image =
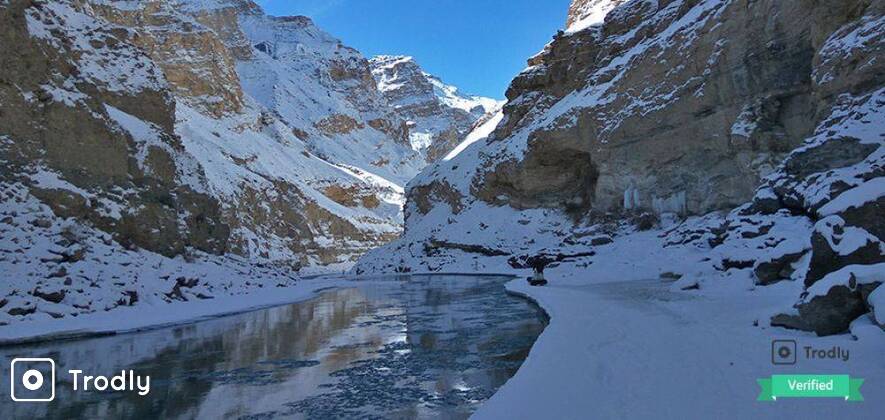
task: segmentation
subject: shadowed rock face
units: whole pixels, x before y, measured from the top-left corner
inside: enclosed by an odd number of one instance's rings
[[[526,209],[542,207],[563,209],[572,214],[579,215],[593,207],[594,194],[599,178],[599,172],[593,161],[593,156],[577,141],[578,137],[564,137],[561,132],[538,132],[532,133],[533,139],[523,161],[511,161],[498,165],[495,170],[487,173],[482,183],[474,183],[472,191],[481,200],[498,205],[509,205],[518,209]]]
[[[770,172],[784,156],[813,131],[818,113],[832,99],[814,90],[812,75],[816,49],[821,46],[814,34],[833,30],[852,15],[849,6],[822,22],[816,10],[789,1],[729,2],[632,2],[612,11],[603,25],[555,38],[542,53],[530,60],[531,67],[514,80],[507,95],[510,102],[505,108],[506,119],[494,135],[501,140],[529,132],[529,144],[552,138],[569,138],[594,162],[599,174],[590,199],[601,212],[634,209],[701,214],[712,210],[730,208],[751,198],[760,178]],[[533,155],[550,151],[550,147],[530,147],[517,172],[532,176],[527,163],[541,159]],[[565,190],[559,202],[579,201],[572,190]],[[494,184],[484,196],[499,196]],[[485,172],[495,174],[498,167],[488,167]],[[625,193],[634,198],[625,204]],[[505,164],[506,171],[512,171],[512,163]],[[679,24],[681,18],[692,24]]]

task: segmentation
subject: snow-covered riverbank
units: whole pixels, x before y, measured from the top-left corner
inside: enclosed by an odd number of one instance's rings
[[[475,418],[774,418],[792,417],[879,418],[885,407],[881,396],[885,390],[885,334],[865,316],[855,321],[849,334],[826,337],[768,326],[768,316],[781,310],[798,285],[787,282],[765,288],[754,288],[737,276],[729,282],[706,283],[701,290],[683,291],[658,277],[662,267],[689,266],[703,256],[686,248],[661,248],[652,245],[659,240],[653,233],[637,233],[600,249],[589,268],[566,264],[548,271],[549,287],[529,287],[523,279],[508,283],[509,291],[528,296],[546,310],[552,319],[516,376],[476,413]],[[755,380],[775,374],[846,374],[866,380],[861,390],[867,401],[855,403],[831,399],[780,400],[774,403],[756,402],[760,389]],[[777,367],[772,362],[772,343],[776,339],[797,341],[797,364]],[[817,349],[847,349],[850,360],[806,360],[805,346]],[[650,252],[637,255],[637,245]]]
[[[881,359],[885,344],[879,332],[856,341],[847,336],[819,338],[809,334],[752,326],[756,313],[777,307],[778,299],[761,299],[747,294],[738,299],[685,297],[663,290],[656,280],[532,288],[517,280],[508,287],[533,297],[551,316],[551,322],[536,344],[518,374],[481,408],[475,418],[724,418],[778,418],[801,415],[865,418],[876,418],[885,407],[881,399],[885,369]],[[844,374],[867,379],[861,390],[867,400],[861,404],[838,400],[790,400],[773,403],[755,402],[759,391],[756,379],[787,373]],[[796,340],[800,351],[798,365],[785,367],[771,365],[771,343],[774,338]],[[804,360],[802,346],[827,349],[837,346],[850,352],[850,360]]]
[[[300,281],[291,286],[255,290],[250,293],[233,296],[224,296],[209,300],[200,300],[188,302],[160,303],[153,305],[143,305],[117,308],[111,311],[99,312],[61,319],[47,319],[21,322],[0,327],[0,346],[57,339],[68,339],[115,334],[128,333],[202,321],[209,319],[302,301],[315,296],[320,291],[345,285],[348,280],[339,278],[320,277]]]

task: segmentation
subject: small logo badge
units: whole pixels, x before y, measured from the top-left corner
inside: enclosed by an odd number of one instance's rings
[[[55,399],[55,361],[48,358],[17,358],[11,361],[10,370],[10,392],[12,400],[18,402],[49,402]]]
[[[795,365],[797,360],[797,344],[795,340],[772,340],[772,363],[775,365]]]

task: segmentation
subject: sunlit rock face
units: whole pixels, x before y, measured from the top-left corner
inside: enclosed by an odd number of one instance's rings
[[[130,42],[138,35],[118,26],[107,25],[95,20],[88,5],[78,2],[11,2],[0,10],[4,23],[1,55],[7,67],[2,76],[8,81],[0,87],[0,138],[4,139],[3,158],[6,163],[2,178],[7,183],[23,182],[30,186],[30,192],[47,204],[61,217],[75,217],[113,233],[121,244],[144,247],[168,256],[179,254],[188,246],[214,254],[227,251],[228,228],[219,222],[219,204],[186,178],[201,176],[192,159],[183,153],[180,140],[174,136],[175,103],[162,70]]]
[[[378,84],[378,88],[389,102],[403,118],[407,120],[410,128],[410,145],[417,151],[423,154],[428,162],[433,162],[449,154],[467,135],[476,123],[489,114],[496,112],[500,104],[493,99],[463,93],[453,86],[445,84],[438,78],[424,71],[412,57],[404,56],[378,56],[370,60],[372,72]]]
[[[1,56],[4,63],[0,125],[4,161],[10,163],[2,174],[11,187],[52,208],[56,217],[70,217],[109,233],[125,247],[139,248],[173,257],[196,252],[243,256],[246,260],[295,267],[347,266],[364,251],[393,239],[402,231],[403,186],[427,164],[423,156],[409,146],[409,126],[378,89],[367,59],[303,17],[270,17],[248,0],[173,0],[139,1],[67,0],[63,1],[11,1],[0,4],[4,24]]]
[[[220,34],[230,39],[242,40],[236,25],[237,8],[226,8],[200,14],[201,20],[179,12],[180,6],[166,0],[132,2],[98,1],[91,2],[96,15],[105,20],[129,28],[138,29],[138,36],[133,38],[133,43],[145,51],[162,69],[171,87],[179,98],[186,98],[189,104],[217,117],[242,111],[243,105],[243,94],[236,74],[234,53],[249,54],[248,43],[242,42],[243,49],[234,50],[228,49]],[[200,20],[213,23],[214,28],[201,24]],[[227,28],[220,33],[214,29]]]

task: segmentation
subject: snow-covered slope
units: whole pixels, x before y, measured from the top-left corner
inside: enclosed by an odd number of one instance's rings
[[[498,124],[502,121],[504,116],[502,107],[498,107],[496,111],[488,114],[476,122],[468,135],[450,152],[444,158],[444,160],[451,160],[472,144],[485,139],[493,133]]]
[[[450,153],[467,135],[477,121],[489,114],[494,114],[501,105],[498,100],[461,93],[456,87],[443,83],[440,79],[424,71],[412,57],[404,56],[378,56],[371,60],[372,72],[378,83],[378,87],[390,103],[403,118],[407,120],[410,128],[410,141],[412,148],[422,154],[428,162],[433,162]]]
[[[395,114],[377,88],[364,57],[314,25],[307,17],[269,17],[249,0],[190,0],[126,2],[92,1],[98,16],[140,32],[139,44],[162,67],[178,100],[176,130],[189,154],[195,158],[206,173],[208,191],[222,203],[226,223],[231,229],[230,247],[233,252],[253,258],[275,261],[298,261],[301,266],[345,265],[360,253],[397,235],[401,222],[402,186],[426,164],[408,145],[406,123]]]
[[[628,0],[580,0],[573,1],[570,7],[566,27],[566,32],[577,32],[585,29],[591,26],[602,24],[607,14],[616,7]]]
[[[425,165],[408,146],[407,133],[403,122],[391,109],[372,78],[367,61],[355,50],[346,46],[314,25],[309,19],[303,17],[279,18],[263,15],[249,14],[240,17],[240,25],[248,40],[257,49],[251,60],[239,61],[237,70],[246,93],[271,110],[287,125],[304,131],[311,151],[334,163],[359,167],[402,185],[416,174]]]
[[[410,183],[407,194],[405,237],[362,258],[356,272],[498,270],[509,265],[524,267],[527,256],[542,254],[560,262],[564,276],[590,283],[601,277],[639,274],[680,279],[672,289],[689,293],[730,293],[735,287],[782,296],[781,310],[762,323],[813,331],[822,335],[845,332],[855,319],[873,310],[885,258],[881,186],[885,128],[884,102],[885,4],[860,0],[797,8],[782,1],[701,0],[637,1],[624,2],[609,11],[603,23],[559,34],[511,84],[501,123],[487,139],[475,142],[450,160],[435,163]],[[644,247],[683,247],[700,250],[697,260],[644,260],[658,250]],[[592,255],[612,242],[631,253],[630,267],[617,267]],[[636,244],[636,230],[657,229],[663,242]],[[596,6],[597,2],[575,1],[573,10]]]

